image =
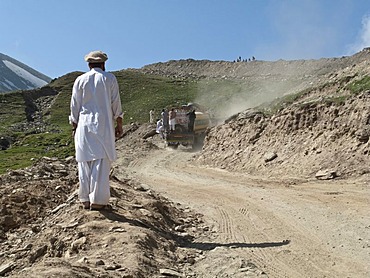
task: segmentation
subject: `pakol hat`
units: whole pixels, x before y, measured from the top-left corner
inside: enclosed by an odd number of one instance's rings
[[[102,52],[103,51],[93,51],[84,56],[86,62],[91,63],[102,63],[109,59],[108,58],[107,54]]]

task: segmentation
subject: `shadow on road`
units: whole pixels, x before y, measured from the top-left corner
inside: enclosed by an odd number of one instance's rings
[[[217,247],[241,248],[265,248],[278,247],[290,244],[290,240],[284,240],[280,242],[274,242],[254,243],[214,243],[194,242],[187,242],[189,243],[184,246],[180,247],[192,248],[206,251],[207,250],[211,250],[216,248]]]
[[[218,247],[239,248],[267,248],[278,247],[290,244],[290,240],[285,240],[278,242],[247,243],[222,243],[200,242],[193,242],[191,235],[187,238],[181,237],[171,232],[167,231],[155,226],[151,223],[145,221],[141,221],[127,218],[119,214],[112,212],[101,211],[100,213],[108,219],[112,221],[126,222],[132,225],[138,226],[149,229],[155,231],[165,238],[174,240],[178,243],[180,247],[196,249],[205,251],[214,249]]]

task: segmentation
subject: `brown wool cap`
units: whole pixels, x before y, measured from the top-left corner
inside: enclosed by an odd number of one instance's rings
[[[107,54],[102,52],[103,51],[93,51],[85,55],[85,61],[89,63],[100,63],[104,62],[109,59],[108,58]]]

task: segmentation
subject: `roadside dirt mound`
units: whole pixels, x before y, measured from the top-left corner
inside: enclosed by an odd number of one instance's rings
[[[1,191],[0,198],[0,238],[4,240],[6,238],[5,233],[12,229],[17,228],[25,224],[38,225],[42,223],[44,215],[67,199],[67,197],[75,186],[77,179],[77,172],[75,163],[73,158],[69,158],[64,161],[60,161],[52,158],[43,157],[38,163],[31,167],[24,169],[11,171],[4,175],[0,176]]]
[[[0,276],[17,277],[158,277],[162,275],[172,275],[194,262],[199,255],[195,250],[178,248],[188,245],[197,234],[204,233],[201,215],[179,205],[155,193],[146,185],[127,176],[122,165],[118,164],[113,167],[111,174],[111,211],[91,211],[82,209],[78,201],[77,192],[78,184],[75,158],[69,158],[63,161],[45,157],[30,168],[11,172],[1,176],[0,200],[1,204],[0,217],[1,224],[0,243]],[[120,162],[132,156],[143,157],[157,147],[139,138],[151,127],[134,125],[125,126],[125,135],[117,145],[126,149],[119,152],[126,156]]]
[[[192,77],[199,78],[236,78],[241,79],[250,77],[263,79],[267,77],[297,76],[301,78],[304,77],[308,78],[321,75],[338,70],[346,66],[350,62],[350,58],[335,58],[331,59],[309,60],[286,61],[282,60],[272,62],[268,61],[236,62],[219,61],[197,60],[190,59],[160,63],[144,66],[141,70],[146,73],[156,74],[170,77],[174,76],[188,78]]]
[[[272,117],[267,116],[260,112],[251,110],[241,113],[227,123],[210,130],[198,162],[230,170],[244,172],[256,175],[273,176],[284,176],[314,178],[318,171],[323,170],[335,172],[335,176],[347,177],[353,175],[357,176],[369,173],[368,166],[370,162],[369,151],[370,121],[370,92],[349,99],[340,105],[324,101],[297,105],[284,109]]]
[[[297,92],[314,86],[318,86],[334,80],[344,75],[356,74],[369,71],[370,48],[365,48],[360,52],[352,56],[337,58],[324,58],[316,60],[295,60],[261,61],[257,60],[249,62],[236,62],[220,61],[198,60],[188,59],[148,65],[140,69],[142,73],[155,74],[163,76],[180,78],[211,79],[227,79],[245,81],[249,90],[253,90],[255,94],[263,94],[267,90],[269,95],[280,96]]]

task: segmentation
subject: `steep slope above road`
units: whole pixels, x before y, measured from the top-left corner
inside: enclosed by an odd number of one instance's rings
[[[235,171],[239,171],[257,175],[272,176],[285,176],[314,178],[317,171],[329,169],[335,171],[339,176],[346,177],[353,175],[361,175],[369,173],[370,158],[369,154],[370,118],[370,94],[366,93],[346,101],[340,105],[325,102],[309,103],[303,106],[298,105],[284,109],[273,117],[269,117],[259,112],[249,111],[240,114],[234,119],[213,129],[208,133],[204,147],[199,159],[202,163]]]
[[[370,152],[370,89],[370,70],[369,61],[364,61],[349,68],[332,73],[325,84],[303,91],[298,94],[286,97],[272,105],[244,111],[228,119],[225,123],[210,130],[206,139],[204,147],[199,159],[201,163],[231,170],[266,176],[285,176],[314,178],[318,171],[327,171],[333,173],[332,177],[338,176],[345,177],[353,175],[357,176],[369,173]]]

